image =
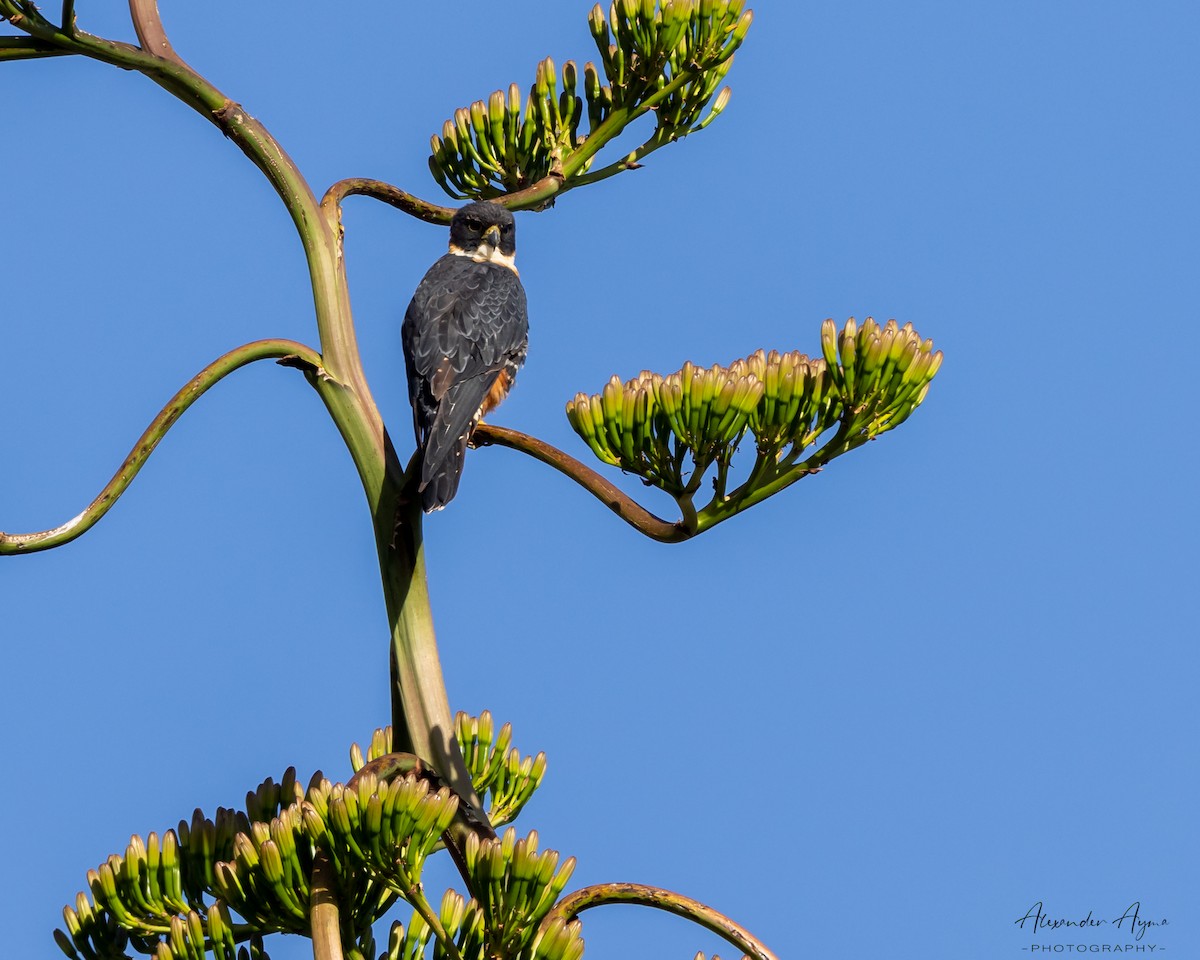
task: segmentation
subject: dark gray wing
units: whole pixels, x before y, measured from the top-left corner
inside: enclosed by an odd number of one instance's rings
[[[461,473],[467,440],[484,399],[503,370],[513,374],[525,358],[528,333],[527,307],[524,291],[516,273],[498,264],[476,262],[464,256],[446,255],[432,266],[418,288],[405,314],[402,335],[417,444],[423,451],[421,487],[425,510],[439,509],[454,496]]]

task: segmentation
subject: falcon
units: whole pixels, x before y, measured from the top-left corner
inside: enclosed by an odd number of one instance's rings
[[[515,264],[515,224],[511,212],[494,203],[476,201],[458,210],[450,223],[449,252],[432,265],[420,283],[406,312],[401,331],[418,450],[421,456],[418,490],[425,513],[442,509],[457,492],[469,437],[477,421],[505,398],[526,355],[528,332],[527,301]]]

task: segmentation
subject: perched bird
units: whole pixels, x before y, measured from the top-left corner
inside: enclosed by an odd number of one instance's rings
[[[402,337],[417,444],[421,457],[419,486],[424,512],[442,509],[454,496],[458,486],[469,436],[477,421],[505,398],[526,355],[528,334],[527,302],[515,263],[515,225],[512,213],[497,204],[476,201],[458,210],[450,225],[449,251],[432,266],[418,286],[403,320]]]

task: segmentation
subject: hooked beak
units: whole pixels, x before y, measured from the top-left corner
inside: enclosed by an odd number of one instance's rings
[[[493,248],[498,248],[501,239],[500,228],[496,225],[492,225],[485,231],[483,240]]]

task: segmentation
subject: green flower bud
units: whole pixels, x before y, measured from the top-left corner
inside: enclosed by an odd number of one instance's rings
[[[195,945],[198,949],[198,953],[203,954],[203,948],[205,941],[205,933],[204,926],[198,913],[194,910],[189,910],[185,919],[187,931],[187,936],[191,944]]]
[[[597,3],[590,12],[588,20],[589,29],[593,37],[598,44],[603,43],[606,47],[608,43],[608,27],[601,4]]]
[[[79,960],[79,955],[72,944],[70,938],[60,930],[55,929],[53,935],[56,943],[65,955],[72,960]]]
[[[732,41],[735,47],[741,45],[745,38],[753,21],[753,12],[748,10],[738,18],[738,21],[732,32]]]

